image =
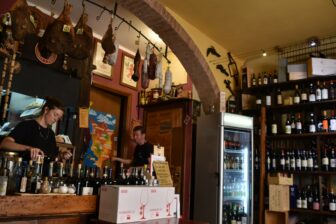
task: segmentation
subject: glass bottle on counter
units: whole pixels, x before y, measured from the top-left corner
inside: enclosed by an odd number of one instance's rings
[[[16,184],[15,191],[15,192],[19,192],[20,190],[20,184],[23,173],[22,164],[22,157],[18,157],[18,158],[17,162],[14,168],[15,184]]]
[[[111,166],[108,170],[108,185],[115,185],[116,184],[116,180],[114,179],[113,178],[113,170]]]
[[[82,185],[83,179],[82,168],[82,164],[80,163],[78,163],[77,172],[77,178],[75,182],[76,191],[76,195],[82,195]]]
[[[31,188],[30,193],[39,193],[39,191],[41,187],[41,163],[42,165],[41,157],[39,156],[36,162],[35,170],[34,171],[31,177]]]
[[[82,185],[81,190],[81,195],[92,195],[93,191],[92,184],[91,186],[92,182],[89,180],[91,180],[89,176],[90,176],[89,168],[86,167],[85,170],[85,177],[83,178],[83,182],[80,184]]]
[[[31,192],[31,182],[32,184],[31,180],[32,180],[31,178],[33,174],[34,168],[34,162],[31,160],[30,160],[28,165],[27,168],[27,179],[26,192]]]
[[[5,196],[7,192],[8,177],[7,162],[7,157],[3,157],[0,170],[0,196]]]
[[[103,170],[103,175],[101,181],[101,185],[108,185],[108,166],[105,166]]]

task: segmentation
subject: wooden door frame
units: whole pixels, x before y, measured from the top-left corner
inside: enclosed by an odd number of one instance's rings
[[[128,133],[127,127],[131,127],[130,126],[132,119],[132,94],[130,93],[128,93],[117,88],[113,88],[97,82],[93,80],[91,86],[108,92],[120,95],[126,98],[127,101],[126,106],[126,112],[125,121],[123,121],[124,126],[125,128],[122,133],[120,133],[118,134],[124,136],[121,140],[121,152],[123,156],[128,154],[127,140],[126,142],[127,138],[125,136],[130,133]],[[120,120],[119,125],[123,124],[122,123]]]

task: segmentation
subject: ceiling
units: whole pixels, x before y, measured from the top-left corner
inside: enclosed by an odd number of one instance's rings
[[[228,50],[232,52],[237,56],[245,59],[252,55],[261,54],[262,49],[270,50],[277,46],[282,47],[305,40],[312,36],[325,37],[336,34],[335,24],[336,18],[336,9],[331,0],[284,0],[280,1],[260,0],[248,1],[238,0],[234,1],[226,0],[209,0],[205,1],[185,0],[158,0],[163,4],[175,12],[180,16]]]

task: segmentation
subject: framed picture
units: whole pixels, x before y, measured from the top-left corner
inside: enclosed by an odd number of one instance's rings
[[[112,79],[113,67],[111,65],[103,63],[104,53],[105,55],[103,48],[102,50],[101,42],[98,40],[96,40],[96,43],[94,56],[93,63],[96,67],[95,71],[94,69],[93,72],[95,74],[101,76],[105,78]]]
[[[132,76],[134,72],[134,60],[131,56],[124,54],[123,53],[122,60],[121,79],[120,78],[121,85],[122,85],[135,89],[137,89],[138,82],[135,82],[132,78]]]

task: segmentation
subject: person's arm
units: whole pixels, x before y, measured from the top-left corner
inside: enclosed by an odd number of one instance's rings
[[[40,155],[44,156],[44,155],[43,151],[38,148],[36,148],[21,144],[15,142],[15,139],[11,137],[5,137],[1,143],[0,144],[0,148],[8,150],[23,152],[24,151],[29,151],[32,159],[36,159],[38,155]]]
[[[132,162],[132,160],[130,159],[125,159],[118,157],[112,157],[111,160],[113,161],[117,161],[122,163],[126,165],[130,165]]]

